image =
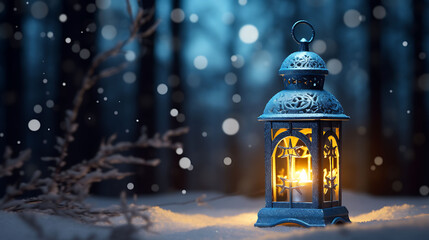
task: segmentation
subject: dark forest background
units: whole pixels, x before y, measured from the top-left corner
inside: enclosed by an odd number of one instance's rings
[[[117,132],[121,140],[137,138],[142,125],[151,134],[182,126],[190,126],[190,132],[181,138],[184,144],[183,151],[165,150],[143,151],[135,154],[148,157],[160,156],[162,163],[157,167],[132,167],[136,175],[125,179],[96,185],[93,190],[97,194],[116,195],[130,183],[135,185],[129,191],[137,193],[208,190],[247,193],[259,192],[264,189],[263,154],[263,124],[256,121],[270,98],[283,87],[277,72],[283,59],[299,48],[290,36],[290,28],[296,20],[305,19],[315,25],[316,37],[310,48],[324,58],[330,72],[324,87],[339,99],[351,120],[343,124],[343,186],[347,189],[375,194],[428,195],[429,191],[429,79],[427,54],[429,50],[429,1],[417,0],[356,1],[310,0],[297,1],[287,0],[256,1],[252,0],[145,0],[139,3],[146,9],[155,8],[154,22],[160,20],[156,33],[144,41],[130,43],[124,56],[132,64],[118,75],[101,81],[86,98],[79,121],[80,127],[70,151],[68,162],[78,162],[94,154],[101,139]],[[16,151],[31,147],[34,151],[31,162],[21,175],[9,178],[9,182],[27,178],[37,169],[46,170],[47,164],[40,160],[41,156],[56,155],[53,147],[65,109],[69,108],[74,95],[92,58],[127,36],[129,24],[125,1],[119,0],[28,0],[2,0],[0,4],[0,152],[8,145]],[[34,118],[42,124],[38,131],[31,131],[27,125]],[[185,157],[191,160],[191,167],[182,168],[178,161]],[[234,130],[235,119],[239,124],[239,131],[232,135],[225,134]],[[256,27],[240,35],[244,25]],[[2,192],[8,182],[0,182]],[[110,65],[118,64],[111,60]]]

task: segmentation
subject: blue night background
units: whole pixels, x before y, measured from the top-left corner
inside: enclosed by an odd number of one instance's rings
[[[93,156],[103,139],[117,132],[119,141],[137,138],[143,125],[151,135],[184,126],[190,127],[189,133],[179,137],[184,149],[150,149],[133,153],[146,158],[160,157],[161,163],[156,167],[123,165],[123,170],[137,173],[122,180],[111,180],[94,185],[91,191],[95,194],[116,196],[123,190],[133,193],[188,192],[204,190],[262,196],[264,191],[264,124],[257,121],[269,99],[284,87],[277,72],[283,60],[291,53],[298,50],[298,46],[291,37],[290,29],[297,20],[304,19],[313,24],[317,35],[309,48],[324,58],[330,73],[326,78],[325,89],[335,95],[351,119],[343,124],[342,182],[345,189],[379,195],[412,195],[427,196],[429,192],[429,76],[429,1],[422,0],[346,1],[322,0],[272,0],[266,1],[244,0],[145,0],[129,2],[155,11],[148,25],[159,24],[154,33],[141,41],[134,41],[127,45],[123,54],[105,63],[105,67],[128,63],[127,67],[117,74],[101,80],[86,94],[78,120],[79,126],[69,152],[68,165]],[[20,174],[1,181],[0,192],[11,182],[29,178],[35,170],[49,171],[41,157],[55,155],[56,136],[60,135],[65,110],[69,109],[93,58],[129,36],[130,23],[125,0],[2,0],[0,4],[0,153],[9,145],[15,152],[32,148],[32,158]],[[304,25],[296,29],[299,37],[309,37],[310,31]]]

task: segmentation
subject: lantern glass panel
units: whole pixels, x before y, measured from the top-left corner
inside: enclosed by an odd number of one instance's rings
[[[276,202],[301,202],[312,202],[312,181],[313,179],[312,174],[311,155],[309,150],[305,143],[300,138],[292,136],[288,136],[280,140],[277,144],[273,152],[271,160],[272,160],[272,171],[273,201]],[[311,129],[297,129],[303,134],[307,136],[311,139]]]
[[[323,177],[324,201],[328,202],[339,201],[339,182],[340,178],[339,169],[339,149],[338,142],[339,128],[332,128],[332,130],[324,132],[324,139],[323,156]]]

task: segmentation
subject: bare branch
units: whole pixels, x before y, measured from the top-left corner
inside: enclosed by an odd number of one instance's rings
[[[158,21],[153,24],[155,25],[153,25],[145,31],[139,34],[138,37],[140,39],[145,38],[153,34],[160,23],[160,21]]]
[[[116,134],[112,135],[106,140],[101,141],[99,149],[93,157],[76,164],[66,167],[66,162],[69,146],[74,140],[74,135],[79,126],[77,120],[86,93],[99,81],[117,74],[130,64],[124,60],[115,66],[102,68],[103,63],[124,53],[124,47],[133,40],[147,37],[153,34],[159,22],[149,26],[144,26],[154,17],[154,9],[145,12],[140,6],[135,17],[133,17],[130,1],[126,0],[127,12],[132,21],[130,25],[130,35],[124,40],[117,43],[110,49],[97,55],[92,61],[82,80],[81,86],[77,91],[73,100],[71,109],[66,110],[63,122],[64,128],[64,134],[56,138],[55,148],[59,156],[41,158],[45,161],[53,161],[55,166],[48,167],[52,172],[47,178],[39,171],[35,171],[31,179],[23,183],[7,186],[6,193],[0,200],[0,210],[19,212],[39,212],[69,217],[88,223],[108,222],[111,217],[123,215],[127,221],[127,225],[113,229],[110,239],[117,239],[116,235],[124,236],[124,229],[129,237],[140,229],[132,224],[133,219],[138,218],[144,222],[143,229],[148,230],[152,223],[146,213],[148,207],[126,203],[125,194],[121,195],[121,206],[114,206],[104,209],[95,209],[84,202],[90,191],[92,184],[109,179],[121,179],[134,173],[120,172],[116,165],[121,164],[132,164],[150,166],[156,166],[160,163],[159,159],[147,159],[130,155],[127,151],[138,148],[166,148],[175,149],[183,145],[173,139],[188,132],[189,128],[180,128],[168,131],[163,134],[156,134],[151,137],[147,137],[144,127],[136,141],[124,141],[116,142]],[[20,152],[16,158],[12,158],[13,154],[11,148],[6,148],[4,153],[5,163],[0,166],[0,178],[12,175],[15,169],[22,169],[23,163],[29,159],[31,151],[27,150]],[[22,218],[39,236],[44,236],[34,218],[22,214]],[[26,192],[37,193],[31,198],[24,198]]]
[[[142,25],[146,24],[148,22],[153,18],[155,13],[155,9],[153,8],[152,8],[148,11],[150,12],[147,12],[146,16],[145,16],[141,18],[139,23]]]
[[[133,18],[131,5],[129,0],[126,0],[126,5],[127,5],[126,9],[127,7],[127,12],[132,22],[134,20]]]
[[[128,62],[124,62],[118,66],[116,66],[105,69],[98,74],[92,77],[92,81],[95,83],[96,82],[100,79],[102,79],[110,77],[114,75],[115,75],[123,70],[127,67],[129,66],[129,64]]]
[[[142,33],[139,32],[142,28],[153,16],[153,10],[149,11],[146,15],[144,10],[140,6],[136,18],[133,18],[132,9],[129,0],[126,0],[126,9],[132,21],[130,28],[130,34],[127,39],[119,42],[112,48],[96,56],[92,61],[83,79],[81,87],[77,92],[74,98],[72,110],[66,114],[64,121],[66,127],[63,136],[64,141],[62,144],[58,144],[56,148],[60,153],[56,159],[57,166],[54,174],[57,174],[64,165],[70,143],[74,140],[74,134],[78,128],[76,121],[86,92],[90,89],[101,79],[107,78],[120,72],[128,65],[127,62],[122,63],[118,66],[101,70],[99,74],[95,73],[103,63],[112,58],[120,54],[125,46],[136,38],[147,37],[155,31],[157,24],[155,24]]]

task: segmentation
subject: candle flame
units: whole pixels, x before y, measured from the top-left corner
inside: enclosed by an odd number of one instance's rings
[[[292,180],[289,180],[288,176],[286,175],[277,175],[278,180],[280,180],[280,178],[284,178],[291,182],[312,182],[311,177],[310,178],[311,170],[309,174],[305,169],[301,169],[303,170],[297,171],[295,172],[293,176],[294,176]]]
[[[311,177],[308,175],[312,173],[311,172],[309,173],[304,169],[303,169],[299,171],[296,171],[294,175],[295,175],[295,179],[300,182],[312,182]]]
[[[304,168],[302,171],[298,171],[297,173],[299,174],[298,177],[299,180],[301,181],[305,181],[309,180],[309,179],[305,170]]]

